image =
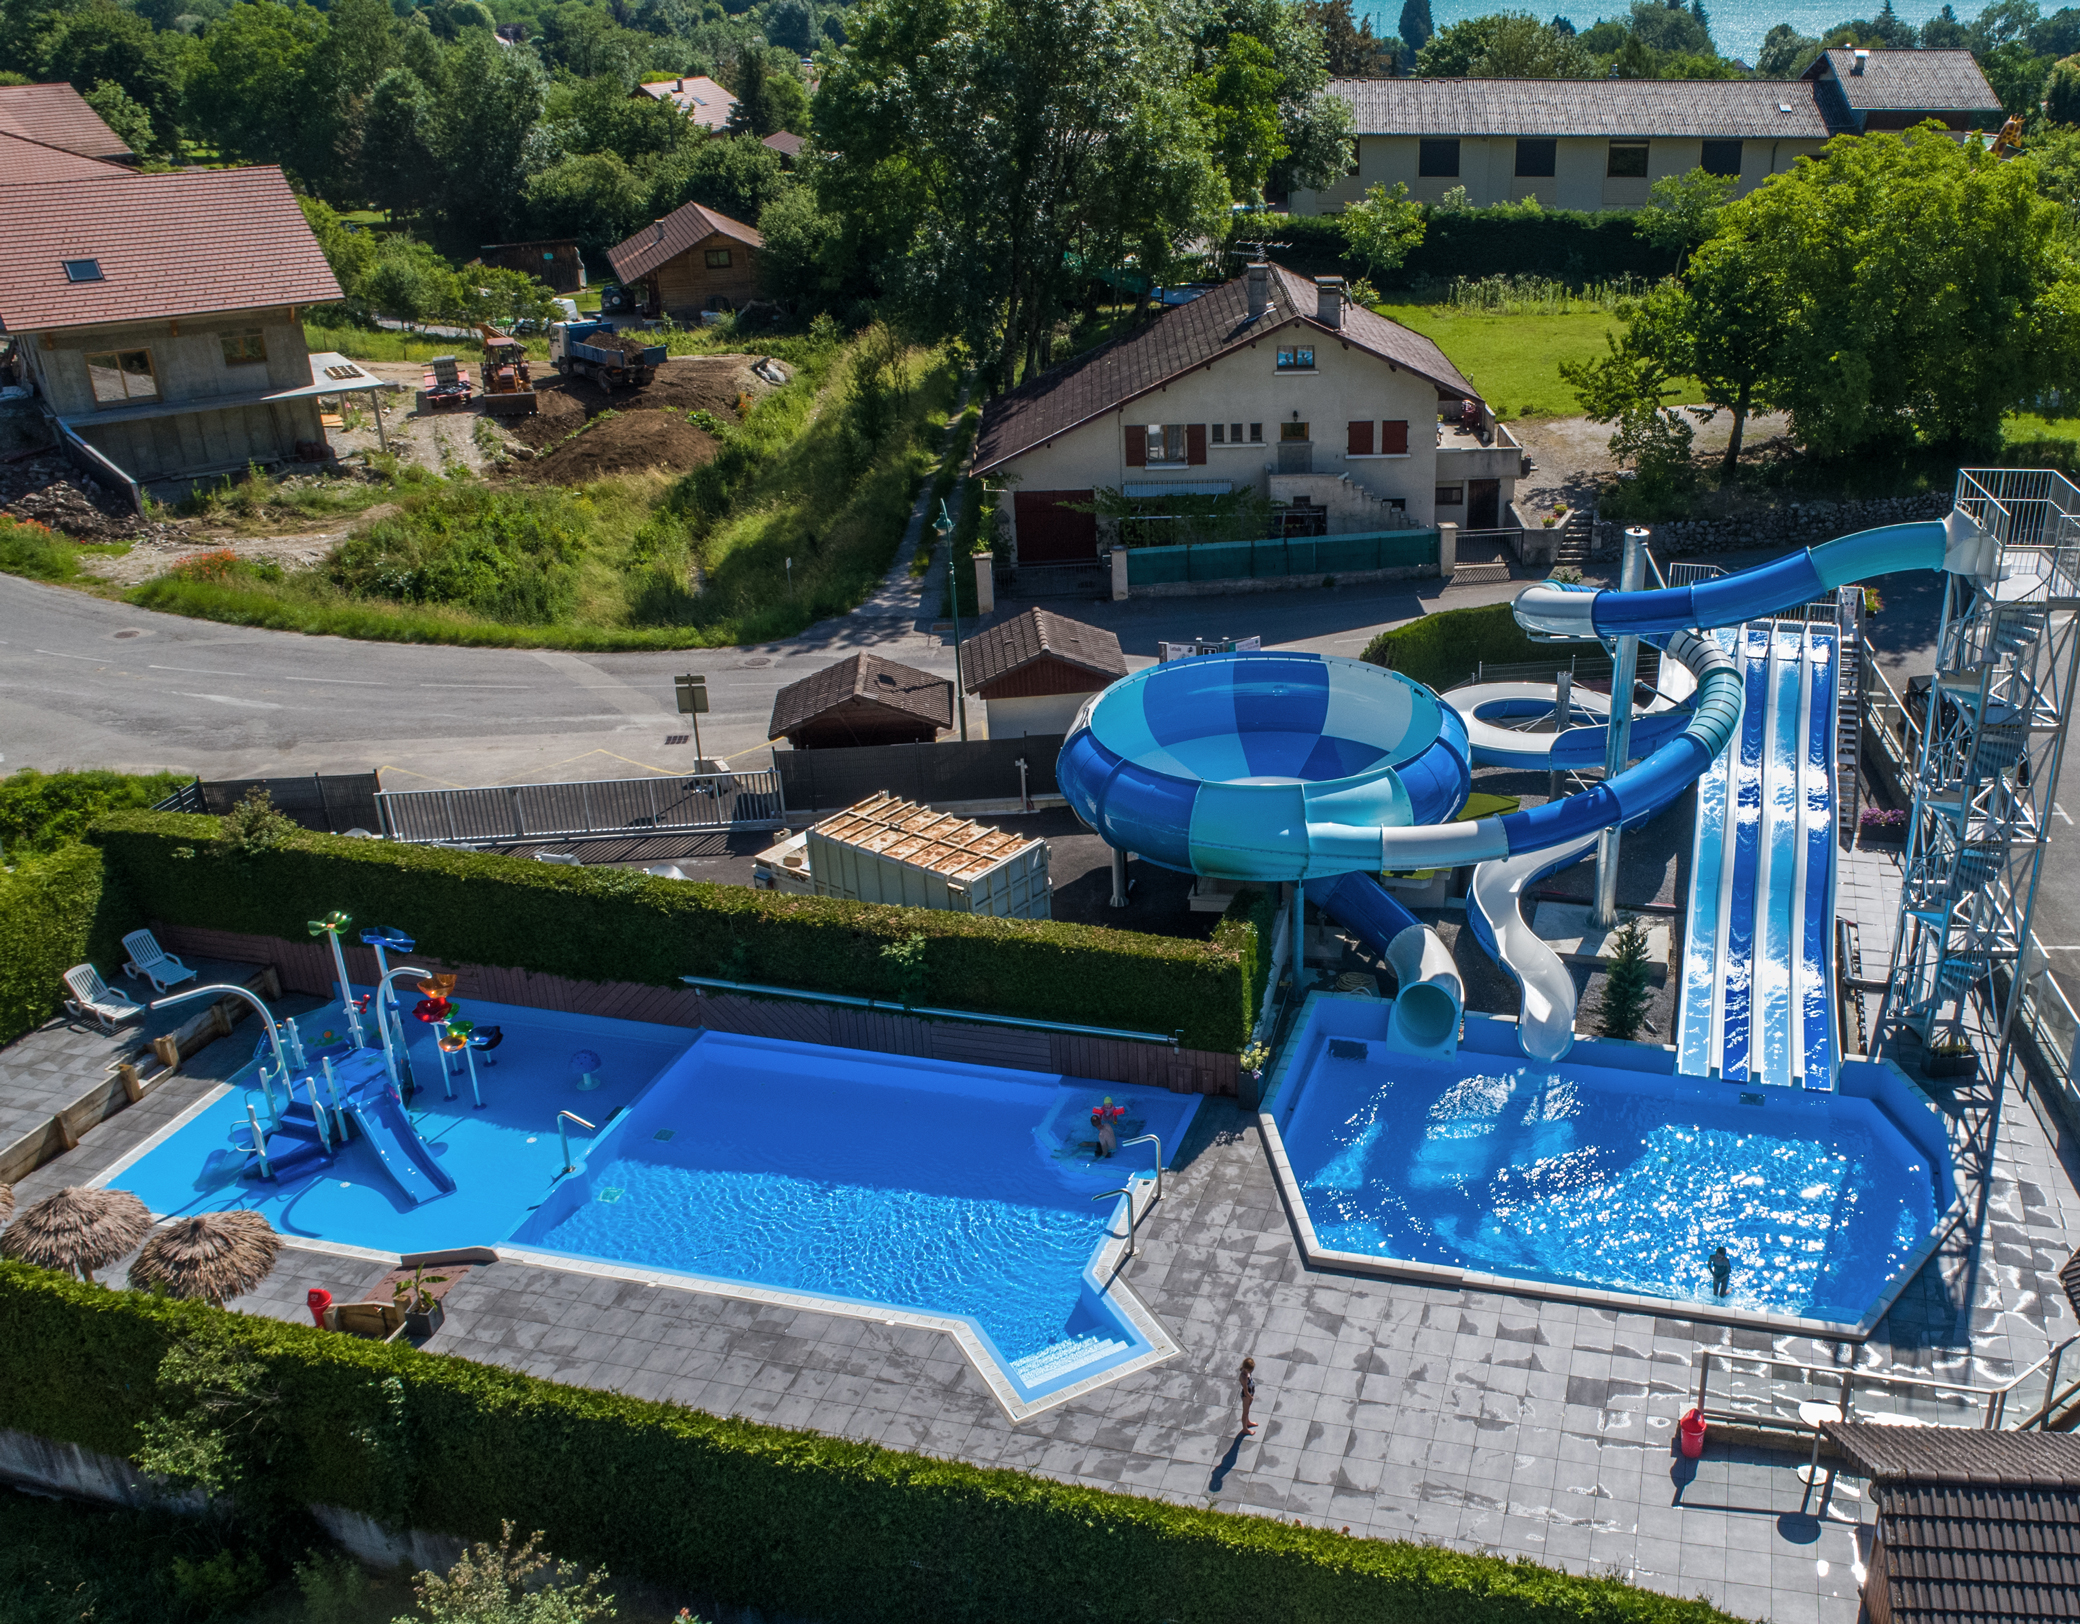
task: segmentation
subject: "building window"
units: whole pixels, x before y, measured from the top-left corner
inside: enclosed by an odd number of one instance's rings
[[[704,257],[705,264],[708,269],[726,269],[732,266],[731,250],[727,248],[712,248],[705,250]]]
[[[1553,178],[1556,171],[1557,140],[1551,138],[1520,139],[1515,144],[1515,176],[1522,178]]]
[[[149,350],[127,351],[90,353],[85,357],[93,394],[96,404],[117,405],[129,402],[154,400],[159,396]]]
[[[1457,507],[1463,505],[1465,498],[1463,485],[1440,485],[1435,488],[1435,506],[1440,507]]]
[[[1145,463],[1148,467],[1169,464],[1186,465],[1188,458],[1186,426],[1181,424],[1146,425],[1146,450]]]
[[[1279,424],[1281,442],[1306,442],[1309,438],[1309,424],[1301,421],[1290,421]]]
[[[1249,442],[1254,444],[1263,442],[1263,425],[1259,423],[1250,423],[1249,428]]]
[[[1460,141],[1456,138],[1441,139],[1424,137],[1419,143],[1419,176],[1425,178],[1456,178],[1460,172]]]
[[[1408,455],[1409,424],[1406,419],[1381,422],[1381,453],[1389,455]]]
[[[1629,142],[1611,141],[1609,149],[1607,178],[1645,178],[1648,173],[1649,144],[1645,142]]]
[[[1212,442],[1217,445],[1224,444],[1227,425],[1217,422],[1212,425]]]
[[[1737,140],[1707,140],[1702,143],[1701,167],[1709,174],[1722,177],[1739,177],[1742,165],[1742,142]]]
[[[1297,371],[1314,369],[1315,353],[1313,347],[1280,348],[1277,352],[1277,371]]]
[[[1374,426],[1372,420],[1351,420],[1347,426],[1347,456],[1369,456],[1373,454]]]
[[[267,360],[263,334],[260,329],[254,328],[220,334],[220,339],[225,365],[230,366],[263,363]]]

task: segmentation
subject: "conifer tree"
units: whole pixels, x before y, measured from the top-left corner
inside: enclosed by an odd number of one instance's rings
[[[1630,1041],[1644,1024],[1651,996],[1650,965],[1645,927],[1637,915],[1627,918],[1611,940],[1605,982],[1599,1006],[1599,1031],[1603,1037]]]

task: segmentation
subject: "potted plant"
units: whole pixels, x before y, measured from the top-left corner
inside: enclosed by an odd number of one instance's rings
[[[1953,1033],[1928,1045],[1924,1055],[1923,1072],[1929,1078],[1970,1076],[1976,1071],[1976,1054],[1968,1043],[1959,1035]]]
[[[1876,617],[1883,610],[1883,601],[1877,589],[1873,587],[1862,588],[1865,616]]]
[[[1865,843],[1900,843],[1905,840],[1907,829],[1907,815],[1904,810],[1865,807],[1859,816],[1859,831]]]
[[[423,1268],[415,1269],[410,1279],[397,1282],[393,1288],[393,1302],[404,1311],[406,1332],[414,1341],[423,1341],[431,1337],[443,1325],[445,1316],[442,1304],[428,1288],[448,1282],[446,1276],[425,1276]]]

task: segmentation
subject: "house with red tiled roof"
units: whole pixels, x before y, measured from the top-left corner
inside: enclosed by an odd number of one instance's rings
[[[317,396],[374,388],[376,380],[336,355],[310,355],[300,321],[305,307],[339,299],[342,292],[279,168],[260,168],[145,174],[120,171],[0,186],[0,333],[16,340],[20,370],[69,441],[83,442],[125,482],[198,477],[325,452]]]
[[[129,163],[136,156],[70,83],[0,86],[0,131],[84,157]]]
[[[0,128],[0,186],[46,181],[60,181],[102,178],[133,173],[119,164],[81,154]]]
[[[725,129],[738,100],[725,88],[708,76],[685,76],[664,81],[641,84],[632,94],[666,102],[678,107],[692,123],[712,131]]]
[[[1020,565],[1094,565],[1102,548],[1189,540],[1208,511],[1265,506],[1270,536],[1356,535],[1449,522],[1474,530],[1505,528],[1524,454],[1460,372],[1433,341],[1348,299],[1341,278],[1306,279],[1274,264],[1258,263],[1216,288],[990,401],[975,441],[973,473],[1009,487],[997,510]]]
[[[764,240],[756,229],[696,203],[688,203],[608,250],[608,258],[621,285],[636,294],[635,305],[640,314],[696,321],[702,311],[734,311],[759,295],[758,258]]]

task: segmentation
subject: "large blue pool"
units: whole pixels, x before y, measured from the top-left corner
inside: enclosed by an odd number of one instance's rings
[[[357,1138],[317,1172],[275,1183],[242,1176],[248,1105],[265,1120],[266,1106],[252,1069],[109,1179],[163,1214],[246,1206],[262,1211],[284,1233],[400,1254],[475,1245],[577,1257],[965,1321],[1021,1398],[1031,1398],[1146,1352],[1151,1344],[1092,1263],[1109,1236],[1124,1234],[1122,1203],[1109,1194],[1155,1166],[1152,1146],[1136,1146],[1103,1163],[1093,1158],[1090,1110],[1108,1093],[1127,1108],[1118,1137],[1154,1132],[1169,1156],[1196,1109],[1197,1097],[1020,1072],[471,1003],[470,1018],[505,1030],[495,1066],[478,1071],[485,1107],[474,1107],[466,1075],[443,1081],[443,1060],[424,1033],[414,1034],[412,1122],[455,1190],[413,1206]],[[591,1126],[568,1126],[574,1171],[567,1173],[555,1117],[565,1109]],[[581,1047],[600,1059],[588,1074],[571,1063]],[[324,1012],[302,1024],[313,1040],[332,1018]]]
[[[1268,1103],[1318,1247],[1328,1252],[1849,1326],[1865,1322],[1925,1252],[1949,1192],[1949,1161],[1934,1114],[1896,1074],[1852,1064],[1835,1095],[1676,1079],[1667,1050],[1584,1042],[1557,1066],[1524,1060],[1508,1023],[1468,1017],[1466,1046],[1450,1061],[1387,1050],[1383,1003],[1320,998],[1309,1012]],[[1734,1264],[1727,1296],[1714,1298],[1707,1260],[1723,1244]]]

